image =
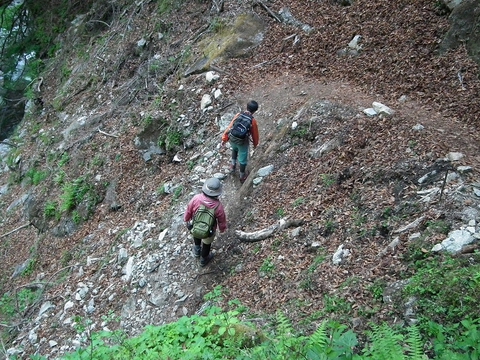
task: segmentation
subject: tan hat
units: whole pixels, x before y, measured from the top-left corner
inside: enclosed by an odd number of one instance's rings
[[[215,178],[208,178],[204,183],[202,189],[203,193],[208,196],[213,197],[217,197],[221,195],[222,193],[222,184],[219,179]]]

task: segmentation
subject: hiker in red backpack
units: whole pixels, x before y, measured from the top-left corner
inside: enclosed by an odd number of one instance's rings
[[[224,146],[227,141],[230,143],[232,151],[230,168],[230,172],[233,173],[236,171],[237,158],[239,163],[240,173],[240,180],[242,184],[245,181],[248,175],[246,168],[248,162],[249,150],[249,143],[252,142],[254,149],[259,145],[259,134],[257,120],[252,116],[258,109],[258,103],[252,100],[247,105],[246,111],[236,114],[229,125],[224,132],[222,136],[222,141],[221,145]]]
[[[214,240],[217,227],[223,234],[227,228],[226,216],[223,205],[218,198],[222,193],[222,184],[218,178],[210,178],[204,182],[202,189],[202,193],[195,195],[189,202],[184,216],[184,220],[189,230],[193,232],[197,212],[202,211],[203,209],[202,205],[208,209],[213,209],[211,211],[214,215],[214,220],[213,225],[208,234],[198,238],[193,235],[194,244],[193,253],[196,258],[201,257],[200,264],[203,267],[209,263],[213,257],[213,253],[210,252],[212,242]]]

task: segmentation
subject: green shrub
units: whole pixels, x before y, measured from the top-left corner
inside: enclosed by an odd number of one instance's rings
[[[63,192],[61,196],[62,202],[59,209],[63,212],[67,212],[72,210],[76,208],[82,201],[87,200],[90,202],[90,205],[95,205],[99,198],[95,191],[94,186],[87,181],[85,177],[80,177],[72,182],[64,184],[63,188]]]
[[[59,214],[58,210],[58,206],[57,202],[53,201],[47,201],[44,208],[44,214],[47,219],[56,218],[57,218],[58,214]]]
[[[452,257],[447,255],[418,261],[416,265],[417,269],[405,289],[405,295],[417,297],[416,307],[422,326],[431,321],[449,326],[457,323],[466,318],[480,318],[480,310],[478,306],[480,299],[480,254],[474,254],[469,259],[465,258]]]
[[[36,301],[39,295],[37,291],[32,290],[24,288],[14,294],[10,293],[4,293],[0,300],[0,319],[8,321],[12,319],[16,314],[20,314],[24,312],[30,305]]]
[[[30,183],[36,186],[37,185],[41,182],[48,177],[48,172],[38,170],[34,168],[29,170],[28,170],[26,174],[25,175],[30,181]]]

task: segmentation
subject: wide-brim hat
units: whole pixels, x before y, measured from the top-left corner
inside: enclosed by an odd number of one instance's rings
[[[215,197],[217,197],[221,195],[223,190],[222,189],[222,184],[219,179],[215,178],[210,178],[205,181],[202,187],[202,192],[208,196]]]

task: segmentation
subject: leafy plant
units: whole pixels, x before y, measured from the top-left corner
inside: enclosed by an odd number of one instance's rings
[[[265,259],[260,268],[260,271],[267,276],[271,276],[275,270],[275,265],[272,259],[270,258],[266,258],[268,259]]]
[[[55,184],[60,185],[64,184],[65,179],[66,175],[66,173],[62,170],[61,170],[57,172],[54,177],[54,180],[53,180]]]
[[[167,151],[169,151],[173,150],[176,146],[180,146],[181,145],[183,140],[183,136],[181,132],[177,131],[171,131],[167,133],[165,141],[165,147]]]
[[[285,215],[286,214],[285,209],[281,208],[279,208],[276,210],[276,214],[278,218],[283,218]]]
[[[432,321],[449,326],[469,317],[474,318],[480,318],[480,312],[477,305],[480,300],[480,271],[479,254],[474,254],[470,260],[448,256],[432,258],[418,261],[416,273],[412,276],[404,291],[406,296],[413,296],[418,299],[416,305],[421,327],[425,328],[430,320]],[[478,261],[470,263],[474,258]]]
[[[87,181],[85,177],[80,177],[69,183],[64,184],[63,188],[63,192],[61,196],[62,202],[60,206],[60,211],[65,212],[75,209],[82,201],[86,200],[90,203],[90,207],[96,204],[98,200],[98,196],[95,191],[94,187]]]
[[[21,313],[37,299],[39,295],[37,291],[32,290],[24,288],[14,294],[10,293],[4,293],[0,300],[0,318],[8,321],[12,318],[17,314]]]
[[[293,203],[293,206],[296,207],[297,207],[305,203],[305,198],[301,197],[297,198]]]
[[[63,152],[61,156],[59,161],[58,166],[61,167],[65,166],[70,160],[70,156],[67,152]]]
[[[43,171],[38,170],[34,168],[27,171],[26,176],[30,181],[30,183],[36,186],[37,185],[45,179],[47,178],[49,172]]]
[[[57,218],[58,214],[59,216],[58,206],[57,202],[53,201],[47,201],[44,208],[44,214],[46,218]]]
[[[183,187],[181,186],[179,186],[175,189],[174,194],[174,200],[178,200],[181,195],[183,191]]]
[[[337,225],[336,224],[333,220],[327,220],[325,223],[323,234],[324,236],[328,236],[334,233],[335,230]]]
[[[322,183],[325,188],[329,188],[333,186],[335,184],[336,180],[334,176],[330,174],[322,174],[320,175],[322,182]]]
[[[210,26],[210,28],[213,33],[219,33],[224,29],[226,25],[223,19],[216,17],[211,21]]]

